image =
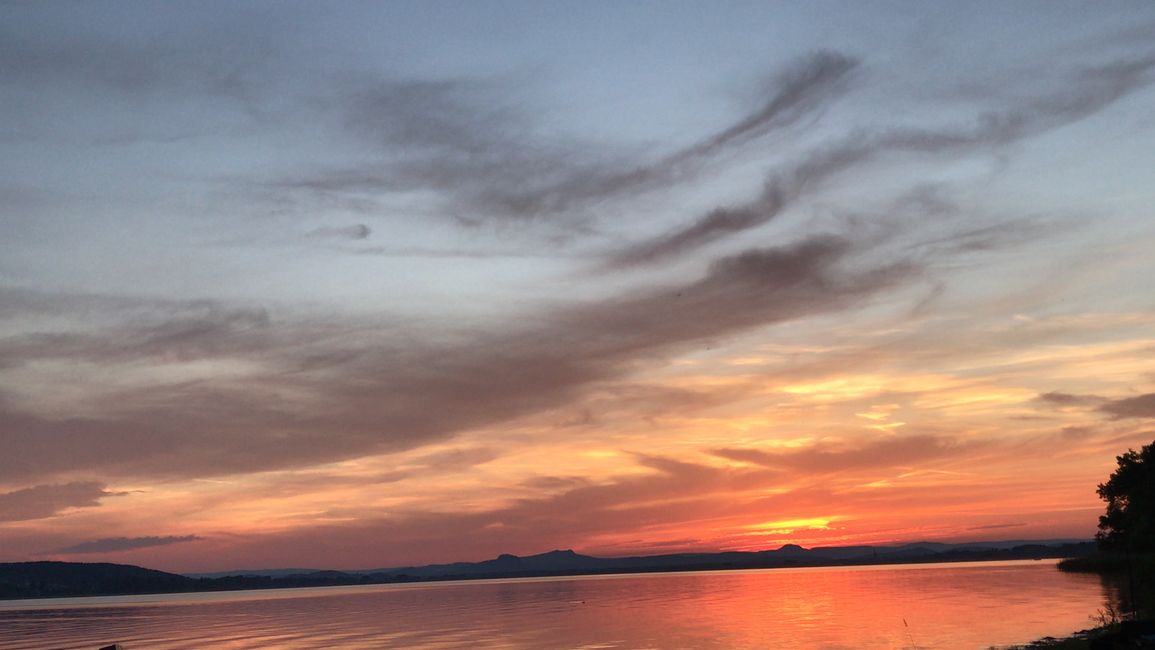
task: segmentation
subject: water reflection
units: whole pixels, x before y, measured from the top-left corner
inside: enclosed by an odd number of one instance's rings
[[[618,649],[635,648],[766,649],[981,648],[1065,633],[1089,626],[1088,616],[1121,596],[1119,585],[1092,575],[1063,574],[1050,561],[976,564],[743,571],[445,583],[151,597],[150,601],[127,604],[109,599],[84,599],[36,609],[15,601],[0,604],[0,645],[14,650],[93,649],[105,643],[122,642],[130,650],[210,647],[231,649],[362,648]]]

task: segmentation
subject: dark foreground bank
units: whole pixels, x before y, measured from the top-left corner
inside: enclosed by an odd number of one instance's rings
[[[1125,621],[1078,632],[1064,638],[1044,638],[1025,645],[1008,647],[1002,650],[1105,650],[1150,649],[1155,648],[1155,620],[1141,620],[1137,621]]]
[[[1116,551],[1101,551],[1091,554],[1062,560],[1058,565],[1059,570],[1081,573],[1093,573],[1113,577],[1120,586],[1122,602],[1119,607],[1120,611],[1099,611],[1099,627],[1081,631],[1064,638],[1045,638],[1023,646],[1014,646],[1005,650],[1109,650],[1143,648],[1155,648],[1155,618],[1151,618],[1155,596],[1155,556],[1147,553],[1127,553]]]

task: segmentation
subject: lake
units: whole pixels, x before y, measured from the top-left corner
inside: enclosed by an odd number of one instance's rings
[[[91,650],[118,641],[128,650],[217,649],[377,648],[584,649],[762,649],[983,649],[1091,627],[1090,617],[1118,594],[1095,575],[1060,573],[1052,560],[1004,562],[757,570],[471,581],[193,594],[12,601],[0,601],[0,646],[6,650]]]

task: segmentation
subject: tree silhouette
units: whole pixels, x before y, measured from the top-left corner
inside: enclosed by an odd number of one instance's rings
[[[1107,502],[1106,513],[1099,518],[1099,531],[1095,537],[1103,549],[1112,549],[1143,552],[1155,552],[1155,441],[1138,451],[1130,450],[1117,457],[1118,467],[1105,483],[1098,485],[1098,495]]]

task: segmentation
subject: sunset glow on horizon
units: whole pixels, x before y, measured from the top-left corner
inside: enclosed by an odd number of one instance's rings
[[[1116,455],[1155,441],[1155,3],[791,3],[260,2],[147,3],[0,3],[0,165],[0,562],[54,560],[126,563],[179,572],[290,567],[361,569],[483,559],[564,549],[602,556],[934,541],[1090,539],[1103,508],[1094,490],[1113,471]]]

